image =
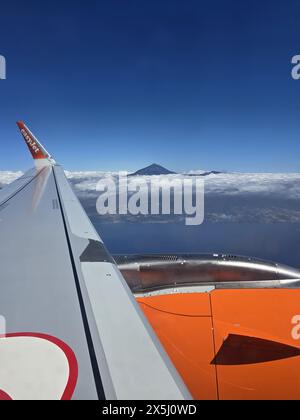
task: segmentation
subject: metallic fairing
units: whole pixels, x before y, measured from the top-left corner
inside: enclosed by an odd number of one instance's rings
[[[272,262],[259,259],[240,256],[217,254],[194,254],[190,255],[117,255],[113,257],[131,289],[135,293],[142,293],[174,287],[179,288],[183,287],[208,286],[212,286],[215,288],[241,288],[300,287],[300,271],[293,268]]]

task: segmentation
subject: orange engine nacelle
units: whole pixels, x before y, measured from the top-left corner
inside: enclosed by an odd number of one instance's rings
[[[175,366],[195,399],[300,399],[300,290],[282,289],[250,289],[248,290],[215,290],[209,293],[162,294],[148,297],[137,297],[140,306]]]

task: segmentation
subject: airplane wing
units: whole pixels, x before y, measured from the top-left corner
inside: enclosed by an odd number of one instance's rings
[[[191,399],[190,395],[182,380],[155,335],[129,289],[114,260],[110,255],[79,202],[68,182],[62,169],[23,123],[19,121],[18,125],[35,162],[35,168],[29,171],[19,179],[0,191],[0,263],[1,271],[0,294],[0,384],[0,399]]]

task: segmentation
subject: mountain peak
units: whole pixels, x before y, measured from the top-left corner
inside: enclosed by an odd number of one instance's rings
[[[174,174],[176,173],[169,170],[158,164],[154,163],[152,164],[139,170],[132,174],[132,176],[143,175],[163,175]]]

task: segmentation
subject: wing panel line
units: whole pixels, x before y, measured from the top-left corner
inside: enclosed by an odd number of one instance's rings
[[[104,400],[106,399],[103,385],[95,351],[91,333],[85,308],[81,289],[74,258],[66,222],[59,190],[55,173],[54,169],[52,167],[52,171],[55,183],[60,208],[64,227],[68,248],[75,282],[83,322],[90,356],[91,363],[93,371],[95,382],[96,387],[99,400]]]

